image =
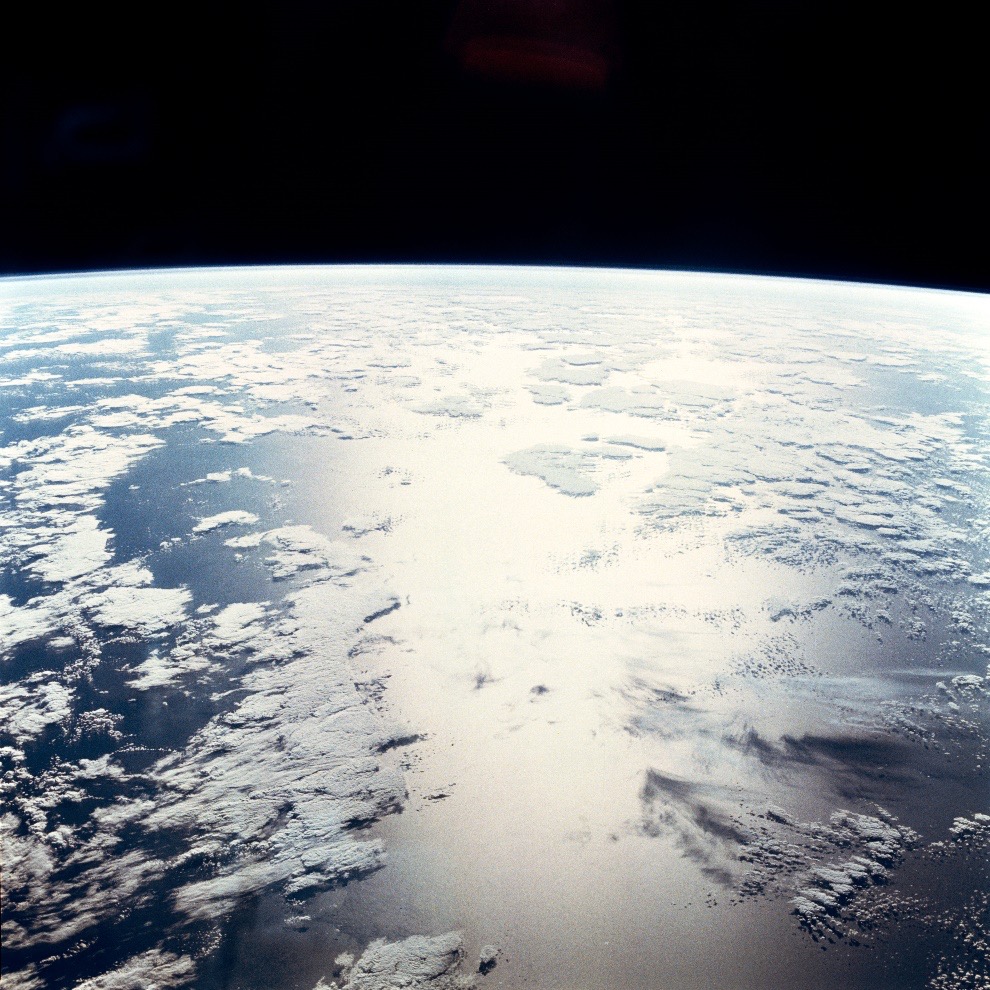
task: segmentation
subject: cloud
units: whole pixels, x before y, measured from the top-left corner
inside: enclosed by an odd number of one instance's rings
[[[462,939],[459,932],[431,937],[415,936],[396,942],[377,940],[372,942],[356,962],[350,957],[341,957],[342,982],[327,985],[321,980],[314,990],[336,988],[340,990],[397,990],[401,988],[429,990],[454,990],[458,988],[470,988],[475,983],[468,975],[455,973],[462,959]]]
[[[129,960],[109,972],[77,983],[74,990],[149,990],[167,990],[167,988],[188,986],[195,973],[195,964],[190,957],[153,949]]]

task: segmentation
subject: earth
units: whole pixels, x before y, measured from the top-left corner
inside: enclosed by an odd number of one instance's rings
[[[990,986],[990,676],[990,298],[971,294],[781,279],[676,273],[523,268],[338,267],[168,271],[0,280],[0,721],[4,990],[172,988],[616,988],[974,988]]]

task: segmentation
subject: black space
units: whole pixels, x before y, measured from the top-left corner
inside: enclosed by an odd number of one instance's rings
[[[593,264],[769,272],[990,290],[986,61],[978,24],[930,11],[918,20],[902,5],[880,21],[877,11],[839,5],[635,3],[625,0],[457,0],[377,3],[280,4],[259,15],[249,7],[144,8],[120,19],[42,10],[8,32],[3,68],[0,273],[231,263],[405,261]]]

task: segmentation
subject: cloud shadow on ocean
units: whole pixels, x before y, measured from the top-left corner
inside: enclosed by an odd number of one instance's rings
[[[646,677],[632,676],[619,690],[620,695],[629,708],[624,730],[635,736],[646,735],[664,737],[680,734],[685,728],[684,718],[694,721],[703,712],[689,695],[668,684],[653,684]]]
[[[932,786],[933,782],[950,792],[965,782],[968,770],[965,764],[947,765],[943,748],[923,745],[923,741],[883,731],[841,726],[834,732],[807,733],[769,738],[751,727],[738,734],[723,735],[720,741],[726,749],[750,762],[752,768],[770,786],[782,786],[829,797],[840,803],[873,805],[897,800],[898,794]]]
[[[722,737],[722,742],[732,749],[756,760],[765,767],[777,770],[792,768],[819,768],[833,774],[837,781],[853,778],[871,782],[888,781],[903,784],[916,778],[920,772],[914,747],[902,740],[865,734],[851,735],[847,733],[828,735],[806,733],[800,736],[782,735],[776,743],[750,727],[742,734]]]
[[[696,864],[707,877],[724,886],[731,886],[735,879],[727,864],[737,859],[737,848],[747,842],[751,836],[718,803],[713,793],[723,790],[712,785],[697,783],[670,776],[651,768],[646,771],[644,783],[640,792],[641,813],[640,832],[649,837],[671,836],[684,856]]]

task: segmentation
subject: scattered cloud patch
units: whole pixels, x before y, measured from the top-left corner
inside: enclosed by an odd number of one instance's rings
[[[259,521],[259,517],[253,513],[242,510],[230,510],[202,518],[193,528],[192,533],[200,534],[235,525],[240,526],[251,525]]]

